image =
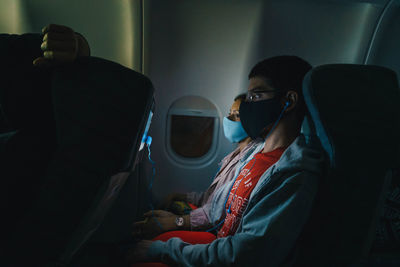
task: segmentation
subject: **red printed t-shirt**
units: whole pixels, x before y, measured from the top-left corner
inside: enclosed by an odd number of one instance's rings
[[[235,234],[236,231],[240,223],[243,213],[247,206],[251,192],[257,184],[262,174],[277,161],[278,161],[285,149],[286,148],[279,148],[267,153],[257,153],[252,160],[251,160],[242,168],[231,190],[226,206],[226,215],[224,223],[222,227],[217,234],[218,238],[224,237]],[[227,211],[230,207],[230,212]]]

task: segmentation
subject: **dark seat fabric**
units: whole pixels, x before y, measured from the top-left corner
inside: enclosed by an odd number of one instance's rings
[[[7,122],[12,129],[17,129],[34,128],[39,129],[50,125],[54,125],[50,92],[51,88],[51,74],[53,70],[50,68],[38,68],[33,66],[32,63],[35,58],[42,56],[42,52],[40,46],[43,36],[40,34],[24,34],[20,35],[8,34],[0,34],[0,56],[1,60],[0,69],[1,84],[0,88],[0,106]]]
[[[0,176],[1,180],[0,195],[0,208],[2,219],[0,225],[1,239],[0,252],[3,246],[8,246],[9,235],[13,233],[16,222],[30,207],[31,202],[38,190],[35,190],[43,177],[55,147],[55,124],[52,110],[50,89],[52,69],[34,68],[31,62],[42,54],[40,47],[42,36],[38,34],[28,34],[18,35],[0,34],[0,103],[2,122],[0,140]]]
[[[319,137],[329,160],[329,167],[326,175],[321,183],[314,209],[297,245],[297,266],[345,266],[358,262],[367,256],[375,235],[376,223],[388,180],[386,178],[391,169],[398,165],[397,158],[399,152],[400,118],[398,107],[400,100],[400,93],[395,72],[382,67],[344,64],[319,66],[308,73],[304,80],[303,91],[305,99],[316,133]]]
[[[8,235],[13,233],[17,221],[30,209],[33,199],[35,199],[41,184],[46,173],[47,167],[52,156],[52,152],[55,141],[54,135],[47,132],[43,132],[39,130],[26,130],[12,132],[0,135],[1,142],[0,147],[0,152],[1,202],[3,218],[1,223],[2,227],[3,237],[2,241],[8,240]]]
[[[66,265],[85,242],[96,230],[127,178],[134,165],[147,118],[153,102],[153,88],[149,79],[142,75],[118,64],[98,58],[88,57],[79,59],[72,65],[57,68],[50,76],[51,88],[51,106],[56,126],[55,141],[57,145],[39,189],[38,196],[28,214],[21,219],[9,245],[9,265],[27,264],[26,266]],[[25,121],[16,116],[15,121],[19,123]],[[25,257],[20,257],[22,250]]]
[[[1,107],[1,104],[0,107],[0,134],[5,133],[11,132],[12,130],[9,125],[9,124]]]
[[[390,184],[389,189],[385,195],[384,206],[378,220],[377,234],[372,247],[371,254],[380,254],[390,252],[395,252],[398,256],[398,260],[400,264],[400,218],[400,176],[399,169],[396,170],[394,170],[392,179]]]

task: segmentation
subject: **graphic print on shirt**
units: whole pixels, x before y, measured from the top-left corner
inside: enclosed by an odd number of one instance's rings
[[[263,173],[279,159],[284,150],[283,147],[267,153],[259,153],[255,155],[253,159],[248,162],[240,172],[229,194],[228,200],[225,207],[227,211],[224,223],[217,235],[218,238],[233,235],[236,231],[239,225],[244,212],[248,204],[251,192],[253,191]]]

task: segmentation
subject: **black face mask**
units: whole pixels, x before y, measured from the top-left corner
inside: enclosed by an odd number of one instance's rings
[[[243,101],[240,106],[239,112],[241,120],[242,125],[248,136],[254,140],[261,136],[265,128],[275,122],[279,117],[281,113],[282,109],[279,97],[273,97],[275,98],[253,102],[247,102]]]

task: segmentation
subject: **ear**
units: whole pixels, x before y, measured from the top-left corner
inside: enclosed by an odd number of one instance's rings
[[[297,92],[292,90],[289,90],[286,94],[284,106],[287,102],[288,104],[288,105],[285,111],[285,113],[289,112],[295,108],[297,106],[298,102],[299,96]]]

